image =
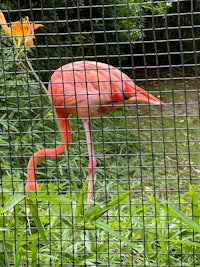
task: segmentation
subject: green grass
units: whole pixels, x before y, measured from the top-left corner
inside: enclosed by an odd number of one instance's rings
[[[199,264],[199,220],[200,216],[198,195],[199,175],[199,131],[198,96],[195,83],[174,82],[172,85],[165,82],[151,84],[148,89],[153,90],[162,89],[162,99],[167,103],[175,102],[162,107],[136,106],[118,110],[105,117],[92,120],[91,125],[92,133],[98,165],[95,177],[95,206],[87,207],[86,200],[88,154],[82,122],[73,117],[70,122],[73,133],[73,141],[66,155],[56,159],[43,161],[39,166],[36,173],[40,188],[38,194],[24,194],[24,185],[28,160],[33,153],[43,147],[54,147],[61,139],[53,119],[53,114],[46,98],[38,94],[38,85],[35,84],[28,89],[23,84],[25,76],[16,76],[17,84],[13,81],[1,88],[3,99],[0,103],[0,121],[2,132],[0,136],[0,165],[1,199],[2,205],[0,209],[0,266],[106,266],[110,265],[117,266],[191,266]],[[186,114],[186,99],[187,101],[187,117]]]

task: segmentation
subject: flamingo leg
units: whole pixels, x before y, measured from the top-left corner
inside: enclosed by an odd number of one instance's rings
[[[88,204],[90,204],[92,199],[93,199],[94,195],[94,178],[95,170],[97,165],[94,151],[94,147],[92,141],[90,129],[89,121],[90,120],[87,119],[83,120],[86,136],[87,145],[89,157],[88,174],[88,196],[87,200]]]

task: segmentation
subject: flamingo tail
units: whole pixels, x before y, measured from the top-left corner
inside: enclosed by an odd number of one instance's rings
[[[156,105],[159,105],[164,104],[160,99],[154,96],[140,87],[131,82],[125,82],[124,94],[126,98],[127,98],[126,103],[136,103],[134,102],[148,103]]]

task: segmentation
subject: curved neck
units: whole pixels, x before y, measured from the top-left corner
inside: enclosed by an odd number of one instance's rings
[[[35,170],[39,162],[45,158],[54,158],[60,155],[64,154],[65,151],[63,143],[60,143],[56,148],[50,149],[42,149],[35,153],[34,154],[30,159],[28,164],[27,177],[27,184],[26,182],[25,190],[30,191],[37,191],[38,187],[38,185],[35,178]],[[68,119],[68,117],[64,112],[64,110],[58,109],[56,111],[58,118],[63,137],[66,146],[68,147],[71,141],[71,137],[70,126]]]
[[[56,109],[57,116],[59,121],[60,127],[61,132],[62,130],[63,142],[64,140],[66,147],[67,145],[67,149],[72,140],[71,136],[71,132],[70,125],[68,118],[68,114],[65,113],[65,110],[61,109]],[[65,152],[63,151],[64,152],[60,154],[62,154]]]

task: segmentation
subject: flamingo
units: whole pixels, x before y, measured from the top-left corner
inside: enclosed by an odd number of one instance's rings
[[[56,70],[51,77],[48,87],[48,92],[57,115],[65,144],[68,147],[71,141],[72,141],[68,116],[72,114],[80,117],[83,121],[86,137],[89,158],[88,171],[88,190],[87,203],[90,204],[94,195],[94,175],[97,164],[90,130],[90,118],[98,117],[102,115],[110,112],[121,106],[138,102],[148,103],[158,105],[164,104],[163,102],[135,84],[128,76],[116,68],[112,66],[99,62],[93,61],[78,61],[64,65]],[[35,177],[35,170],[39,162],[46,157],[50,158],[54,158],[65,153],[63,142],[61,142],[56,148],[50,149],[43,148],[37,152],[30,158],[27,169],[27,181],[25,187],[25,191],[37,191],[39,187]]]

